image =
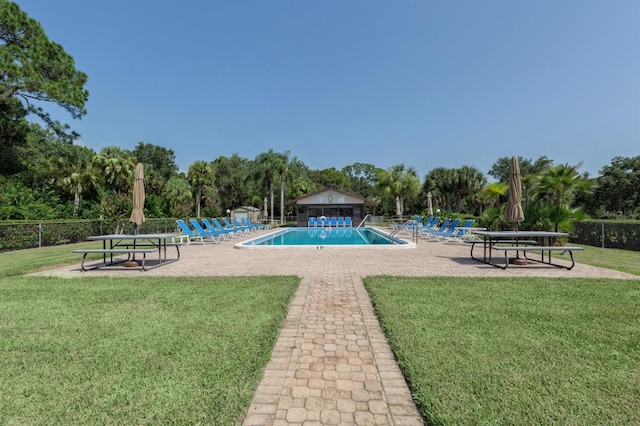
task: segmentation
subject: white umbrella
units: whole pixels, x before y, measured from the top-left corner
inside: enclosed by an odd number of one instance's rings
[[[433,216],[434,212],[433,214],[432,198],[432,195],[430,191],[427,194],[427,200],[428,212],[429,216]]]

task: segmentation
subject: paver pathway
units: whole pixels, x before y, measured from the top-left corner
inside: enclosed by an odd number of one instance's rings
[[[243,424],[247,426],[270,425],[421,425],[422,421],[412,400],[407,386],[384,337],[361,279],[337,274],[304,277],[287,316],[285,324]]]
[[[244,425],[297,425],[304,426],[337,424],[376,425],[418,425],[422,422],[389,347],[383,335],[362,281],[362,277],[376,275],[418,276],[517,277],[537,276],[574,278],[579,277],[600,277],[626,279],[639,279],[635,275],[578,264],[571,271],[540,264],[502,270],[470,260],[468,246],[461,244],[444,244],[422,241],[413,249],[349,248],[262,250],[234,249],[235,240],[216,245],[192,245],[183,248],[181,261],[144,272],[145,276],[182,276],[298,275],[302,278],[267,367],[244,420]],[[79,264],[42,272],[48,275],[77,276],[107,275],[112,276],[128,276],[141,273],[124,268],[98,270],[81,273],[79,269]]]

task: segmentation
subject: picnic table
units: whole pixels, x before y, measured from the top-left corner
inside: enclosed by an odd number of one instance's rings
[[[580,247],[559,245],[554,245],[553,242],[562,237],[567,237],[569,233],[548,231],[484,231],[481,230],[472,232],[481,239],[471,241],[471,258],[480,262],[505,269],[509,266],[510,262],[508,257],[509,253],[515,252],[518,258],[521,252],[525,260],[543,263],[554,266],[565,268],[569,270],[575,266],[575,262],[573,256],[573,251],[584,250]],[[571,265],[567,266],[552,262],[551,252],[569,253]],[[492,253],[494,249],[504,253],[505,264],[503,265],[493,262]],[[482,257],[474,257],[474,248],[476,244],[482,244],[483,249],[483,253]],[[526,255],[531,251],[540,252],[541,259],[530,258]]]
[[[111,234],[86,237],[88,241],[102,241],[102,249],[81,249],[73,250],[73,252],[83,254],[81,265],[82,271],[121,264],[130,260],[135,260],[136,255],[142,256],[139,266],[145,271],[151,268],[164,265],[179,260],[180,256],[180,252],[179,248],[183,243],[174,241],[180,234],[170,233],[159,233],[155,234]],[[89,268],[85,268],[85,263],[87,254],[99,253],[103,255],[103,263],[95,265]],[[154,252],[158,252],[158,261],[153,266],[149,267],[146,263],[146,255]],[[175,247],[177,254],[175,258],[168,258],[167,253],[167,247]],[[128,258],[124,259],[113,257],[122,254],[126,254]]]

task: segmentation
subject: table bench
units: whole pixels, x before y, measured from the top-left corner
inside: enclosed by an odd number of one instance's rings
[[[157,249],[159,247],[155,244],[151,243],[140,243],[136,242],[137,243],[121,243],[116,247],[124,247],[143,248],[152,247]],[[168,242],[162,244],[162,247],[175,247],[177,251],[177,258],[180,259],[180,252],[179,248],[187,244],[183,242]]]
[[[104,256],[109,255],[113,256],[115,254],[127,254],[127,259],[120,262],[115,262],[115,264],[111,258],[111,265],[125,262],[130,259],[132,254],[142,254],[141,268],[145,271],[147,270],[145,263],[147,253],[153,253],[158,250],[155,248],[126,248],[87,249],[79,249],[73,250],[73,253],[83,254],[81,265],[81,270],[84,271],[100,268],[100,265],[90,268],[85,268],[84,265],[88,254],[101,254]]]
[[[508,253],[512,251],[523,252],[525,260],[529,260],[565,268],[569,270],[575,266],[575,263],[573,255],[573,251],[583,250],[583,247],[569,246],[549,246],[527,245],[523,246],[519,245],[507,246],[496,246],[494,245],[492,249],[504,251],[505,257],[505,265],[503,269],[507,268],[509,264]],[[553,251],[568,252],[571,260],[571,265],[567,267],[563,265],[557,264],[551,262],[551,252]],[[541,251],[541,260],[529,259],[526,254],[530,251]],[[548,252],[548,261],[544,262],[544,251]]]

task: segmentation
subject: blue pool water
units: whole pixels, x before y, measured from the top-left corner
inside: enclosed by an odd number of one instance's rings
[[[406,242],[395,238],[390,241],[388,235],[372,228],[364,228],[288,228],[244,242],[239,246],[317,246],[340,245],[354,246],[355,245],[365,246],[376,245],[397,245],[406,244]]]

